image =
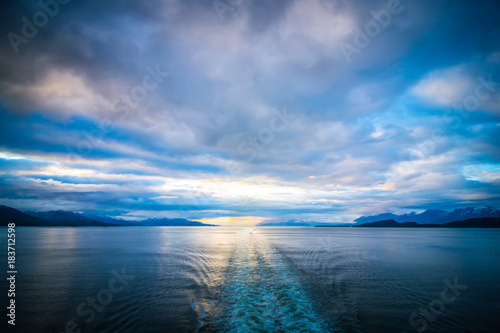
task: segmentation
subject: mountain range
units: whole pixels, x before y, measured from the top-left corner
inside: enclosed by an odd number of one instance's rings
[[[58,210],[59,211],[33,212],[23,212],[7,206],[0,205],[0,216],[1,226],[5,226],[9,223],[14,223],[18,226],[216,226],[214,225],[201,223],[201,222],[178,218],[173,219],[161,218],[148,219],[141,221],[128,221],[109,217]]]
[[[415,222],[398,222],[392,219],[366,223],[359,225],[355,225],[352,227],[388,227],[395,228],[393,227],[402,228],[500,228],[500,217],[493,218],[487,217],[481,218],[475,218],[457,221],[449,222],[441,224],[419,224]]]
[[[7,206],[0,205],[0,225],[5,225],[12,222],[19,226],[217,226],[180,218],[151,218],[140,221],[130,221],[99,215],[59,210],[55,211],[36,212],[30,211],[23,212]],[[397,227],[418,227],[425,226],[429,227],[438,226],[448,227],[452,226],[461,227],[458,222],[470,221],[475,220],[476,224],[470,227],[483,227],[476,223],[486,223],[484,227],[488,227],[500,217],[500,209],[491,207],[470,207],[462,209],[456,209],[450,212],[442,210],[428,210],[418,214],[414,213],[399,215],[390,213],[368,216],[363,216],[355,220],[355,227],[361,226],[368,227],[386,226]],[[345,225],[329,225],[307,221],[274,221],[260,222],[255,226],[268,227],[283,227],[296,226],[301,227],[324,226],[347,226]]]
[[[390,213],[378,214],[380,215],[364,216],[360,217],[355,220],[356,224],[361,224],[387,220],[393,220],[396,222],[415,222],[421,224],[442,224],[454,221],[460,221],[475,218],[493,218],[500,217],[500,209],[491,207],[470,207],[466,208],[456,209],[450,212],[442,210],[428,210],[418,214],[414,212],[408,214],[398,215]]]

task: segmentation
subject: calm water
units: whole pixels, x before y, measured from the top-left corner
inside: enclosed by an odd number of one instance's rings
[[[500,230],[459,229],[383,229],[321,228],[175,228],[169,227],[55,228],[17,227],[17,324],[14,332],[72,332],[177,332],[480,332],[500,332]],[[0,247],[6,248],[6,228],[2,228]],[[5,295],[8,288],[3,278],[0,292]],[[2,251],[0,260],[6,262],[6,251]],[[8,305],[3,297],[2,309]]]

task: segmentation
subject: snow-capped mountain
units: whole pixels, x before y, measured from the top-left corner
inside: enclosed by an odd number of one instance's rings
[[[428,210],[418,214],[414,212],[408,214],[398,215],[390,213],[387,213],[369,216],[363,216],[355,220],[356,224],[369,223],[383,220],[392,219],[397,222],[416,222],[422,224],[429,224],[433,223],[437,224],[441,224],[454,221],[459,221],[473,218],[494,217],[500,217],[500,208],[488,207],[472,207],[456,209],[450,212],[442,210]]]
[[[455,221],[458,221],[472,218],[495,217],[500,217],[500,208],[488,207],[471,207],[467,208],[461,209],[456,209],[448,214],[447,216],[437,219],[433,222],[439,224]]]

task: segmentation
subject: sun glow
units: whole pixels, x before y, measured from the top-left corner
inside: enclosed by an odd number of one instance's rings
[[[252,226],[257,224],[261,222],[266,219],[265,217],[253,216],[226,216],[222,217],[202,219],[196,220],[203,223],[220,225],[223,226]]]

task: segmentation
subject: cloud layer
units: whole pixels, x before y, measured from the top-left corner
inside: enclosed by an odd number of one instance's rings
[[[209,1],[164,1],[52,2],[3,2],[2,7],[0,54],[0,203],[27,210],[63,209],[102,212],[118,217],[135,218],[162,216],[209,220],[236,225],[277,219],[325,222],[349,222],[360,215],[437,208],[445,209],[473,205],[499,205],[500,129],[500,26],[496,14],[500,8],[495,0],[474,4],[464,1],[341,1],[313,0],[275,1],[233,1],[220,8]],[[345,45],[356,49],[346,58]]]

